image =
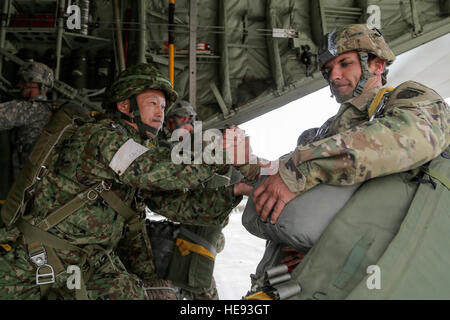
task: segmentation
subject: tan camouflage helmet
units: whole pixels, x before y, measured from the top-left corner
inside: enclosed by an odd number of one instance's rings
[[[39,62],[26,62],[19,68],[18,74],[20,78],[27,82],[34,82],[42,85],[48,88],[52,88],[54,81],[54,74],[51,68],[44,64]]]
[[[326,63],[343,53],[351,51],[365,52],[374,54],[374,55],[386,60],[388,66],[394,62],[395,56],[391,49],[388,46],[379,30],[375,28],[371,29],[367,24],[353,24],[342,28],[336,29],[324,36],[321,41],[318,53],[321,70]]]
[[[159,70],[149,64],[143,63],[138,63],[128,68],[120,73],[109,89],[106,94],[107,103],[111,103],[126,100],[134,96],[139,94],[148,89],[160,90],[164,92],[166,99],[166,112],[168,112],[170,106],[176,101],[178,96],[171,83]]]
[[[183,100],[176,101],[166,116],[168,118],[173,116],[177,116],[181,117],[188,116],[192,117],[195,121],[195,118],[197,114],[194,109],[192,105],[188,102]]]

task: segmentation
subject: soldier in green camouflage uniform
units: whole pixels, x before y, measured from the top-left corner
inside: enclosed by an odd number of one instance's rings
[[[68,299],[77,298],[102,299],[148,299],[145,287],[158,279],[153,265],[151,247],[146,233],[144,203],[151,209],[175,221],[203,225],[221,225],[232,209],[243,197],[235,196],[232,189],[223,190],[220,197],[210,194],[203,189],[194,190],[217,172],[228,169],[226,165],[177,165],[171,162],[170,149],[159,145],[155,137],[163,122],[165,105],[170,106],[176,99],[177,95],[170,83],[158,70],[146,64],[138,64],[122,72],[108,92],[109,107],[117,108],[119,117],[109,115],[98,121],[85,123],[68,139],[62,141],[51,155],[51,163],[36,188],[32,206],[23,219],[37,227],[50,214],[91,186],[99,185],[106,190],[111,190],[138,213],[126,222],[123,215],[117,212],[99,197],[90,197],[80,208],[48,230],[49,234],[65,241],[67,249],[54,249],[55,259],[62,265],[48,293],[52,297]],[[23,245],[21,232],[13,225],[0,230],[0,299],[42,299],[41,288],[36,283],[36,265],[30,259],[32,247]],[[69,290],[66,285],[68,275],[65,271],[70,264],[81,267],[86,290],[84,295],[78,290]],[[50,263],[50,251],[46,251]]]
[[[21,87],[24,100],[14,100],[0,104],[0,130],[9,130],[14,129],[13,148],[13,161],[16,166],[13,175],[15,177],[25,161],[28,157],[42,130],[49,120],[51,116],[51,109],[46,96],[47,90],[53,86],[54,77],[53,72],[49,67],[42,63],[34,62],[27,62],[20,68],[18,73],[20,80],[19,86]]]
[[[178,129],[186,130],[185,134],[192,134],[194,130],[193,126],[197,115],[192,105],[186,101],[181,100],[176,102],[166,116],[164,129],[160,133],[160,137],[161,143],[165,143],[171,146],[171,136],[174,131]],[[219,297],[215,282],[213,277],[211,288],[205,288],[203,292],[197,293],[180,288],[180,293],[179,294],[182,298],[190,300],[218,300]],[[220,233],[219,240],[216,246],[216,252],[219,253],[223,250],[225,243],[225,238],[222,231]],[[211,193],[215,193],[220,196],[220,192],[211,189]],[[228,223],[228,219],[224,223],[223,227]]]
[[[342,103],[338,113],[312,135],[310,131],[303,136],[298,147],[289,155],[281,159],[278,173],[267,178],[263,184],[254,190],[254,196],[256,209],[264,222],[271,211],[271,223],[275,223],[286,203],[320,183],[334,185],[350,185],[373,178],[416,168],[439,155],[450,143],[450,108],[436,92],[417,82],[407,81],[382,97],[386,98],[383,108],[375,110],[375,117],[369,116],[369,107],[380,89],[386,82],[387,67],[396,59],[377,29],[372,30],[364,25],[351,25],[334,31],[324,37],[319,50],[319,58],[322,72],[338,102]],[[255,166],[247,166],[245,174],[250,179],[256,179],[260,170]]]

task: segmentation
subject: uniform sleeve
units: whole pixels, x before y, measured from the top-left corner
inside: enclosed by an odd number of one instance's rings
[[[136,140],[131,139],[126,135],[110,131],[97,133],[88,141],[83,157],[83,164],[81,169],[85,174],[98,177],[112,178],[118,183],[148,191],[167,190],[181,190],[185,188],[196,188],[216,174],[228,169],[228,165],[186,164],[176,164],[171,158],[171,153],[169,148],[156,145],[144,146]]]
[[[150,241],[149,240],[146,229],[145,222],[136,217],[135,221],[130,221],[125,230],[122,238],[119,243],[116,251],[128,272],[136,274],[141,279],[145,281],[151,281],[155,280],[156,274],[154,266],[152,262],[152,257]]]
[[[22,126],[26,124],[24,115],[20,109],[18,101],[13,100],[13,101],[8,102],[0,104],[0,130],[9,130],[15,127]]]
[[[450,139],[450,115],[449,106],[433,91],[424,87],[411,89],[408,95],[408,88],[403,87],[393,92],[392,97],[387,106],[385,116],[371,122],[367,121],[360,125],[322,140],[305,145],[298,146],[292,155],[280,163],[280,175],[290,190],[296,194],[300,194],[321,183],[336,185],[349,185],[357,183],[376,177],[409,170],[417,167],[433,159],[449,145]]]
[[[242,199],[242,195],[237,197],[233,195],[233,186],[219,188],[216,190],[201,188],[195,190],[164,192],[154,193],[143,195],[146,199],[146,204],[151,210],[168,218],[173,221],[196,225],[220,225],[225,221],[232,209],[238,205]]]

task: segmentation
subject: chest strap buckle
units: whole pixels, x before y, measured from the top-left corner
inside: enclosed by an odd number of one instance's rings
[[[36,251],[32,252],[29,256],[31,260],[37,267],[36,272],[36,285],[42,285],[55,283],[55,275],[53,267],[47,263],[47,256],[45,248],[42,246],[36,249]]]

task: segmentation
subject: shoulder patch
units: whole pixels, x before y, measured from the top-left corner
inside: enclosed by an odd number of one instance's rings
[[[404,89],[397,93],[396,98],[399,99],[408,99],[416,97],[424,94],[425,92],[426,91],[416,88],[408,87]]]
[[[115,154],[110,162],[109,167],[119,175],[122,175],[131,164],[135,160],[150,149],[140,144],[135,142],[133,139],[129,139],[128,141],[123,144]]]

